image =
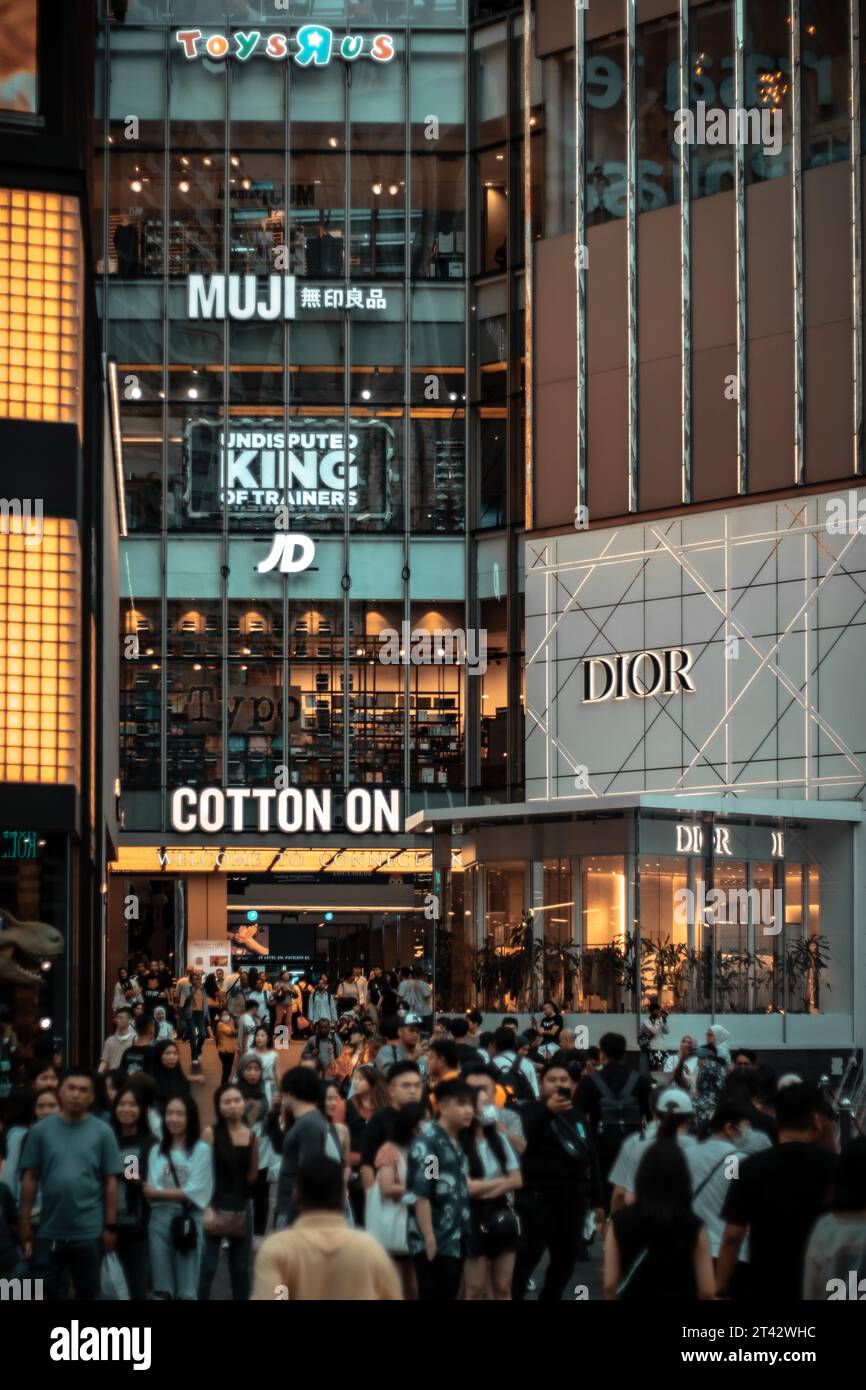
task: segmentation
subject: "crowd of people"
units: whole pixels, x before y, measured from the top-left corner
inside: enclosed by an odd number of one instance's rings
[[[700,1045],[688,1036],[669,1054],[655,1031],[650,1068],[629,1065],[625,1037],[612,1030],[582,1050],[550,1001],[527,1028],[508,1015],[490,1030],[479,1011],[437,1017],[430,983],[407,966],[395,973],[355,966],[338,982],[256,970],[171,973],[162,961],[133,961],[119,972],[112,1002],[114,1021],[96,1071],[41,1055],[4,1097],[0,1143],[0,1275],[42,1279],[46,1297],[209,1300],[223,1254],[233,1300],[412,1299],[426,1301],[590,1298],[660,1301],[833,1298],[838,1282],[866,1273],[866,1138],[840,1145],[833,1109],[818,1087],[792,1074],[778,1078],[750,1050],[731,1048],[729,1031],[715,1024]],[[212,1043],[220,1080],[212,1099],[206,1093],[202,1054]]]

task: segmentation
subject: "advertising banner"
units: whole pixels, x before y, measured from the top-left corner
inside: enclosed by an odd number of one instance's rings
[[[399,497],[394,429],[379,419],[350,420],[347,440],[342,418],[292,418],[288,435],[281,417],[233,418],[227,427],[222,420],[196,419],[186,425],[183,443],[183,514],[191,519],[220,514],[224,502],[232,516],[271,519],[277,506],[287,505],[294,525],[342,525],[346,493],[354,521],[375,520],[388,524]]]

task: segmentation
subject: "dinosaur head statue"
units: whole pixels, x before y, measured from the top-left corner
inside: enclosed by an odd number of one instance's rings
[[[65,948],[64,938],[60,931],[54,927],[38,921],[19,922],[10,911],[0,910],[0,981],[22,985],[38,985],[42,978],[38,963],[45,958],[61,955]]]

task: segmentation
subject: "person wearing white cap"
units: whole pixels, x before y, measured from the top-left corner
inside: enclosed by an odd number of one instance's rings
[[[623,1141],[609,1175],[609,1181],[613,1186],[611,1213],[635,1200],[635,1178],[640,1161],[650,1144],[657,1138],[676,1138],[682,1148],[687,1149],[695,1145],[695,1140],[688,1132],[693,1119],[693,1106],[691,1096],[682,1088],[671,1086],[655,1094],[654,1105],[656,1118],[647,1126],[644,1132],[631,1135]]]

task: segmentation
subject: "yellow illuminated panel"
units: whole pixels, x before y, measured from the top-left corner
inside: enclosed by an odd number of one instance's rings
[[[30,533],[33,522],[12,516],[0,520],[0,783],[79,784],[79,731],[81,720],[80,698],[79,631],[80,551],[76,524],[71,520],[43,518],[41,536]]]
[[[118,859],[109,865],[111,873],[200,872],[235,873],[246,870],[284,874],[318,872],[322,871],[336,875],[341,873],[376,872],[384,874],[430,874],[432,867],[431,850],[366,848],[325,849],[321,850],[308,848],[282,849],[273,846],[253,845],[231,848],[171,846],[164,847],[120,845]],[[452,870],[459,871],[463,868],[459,850],[452,849]]]
[[[81,319],[82,250],[78,199],[39,191],[0,188],[0,417],[76,423],[81,431]]]

